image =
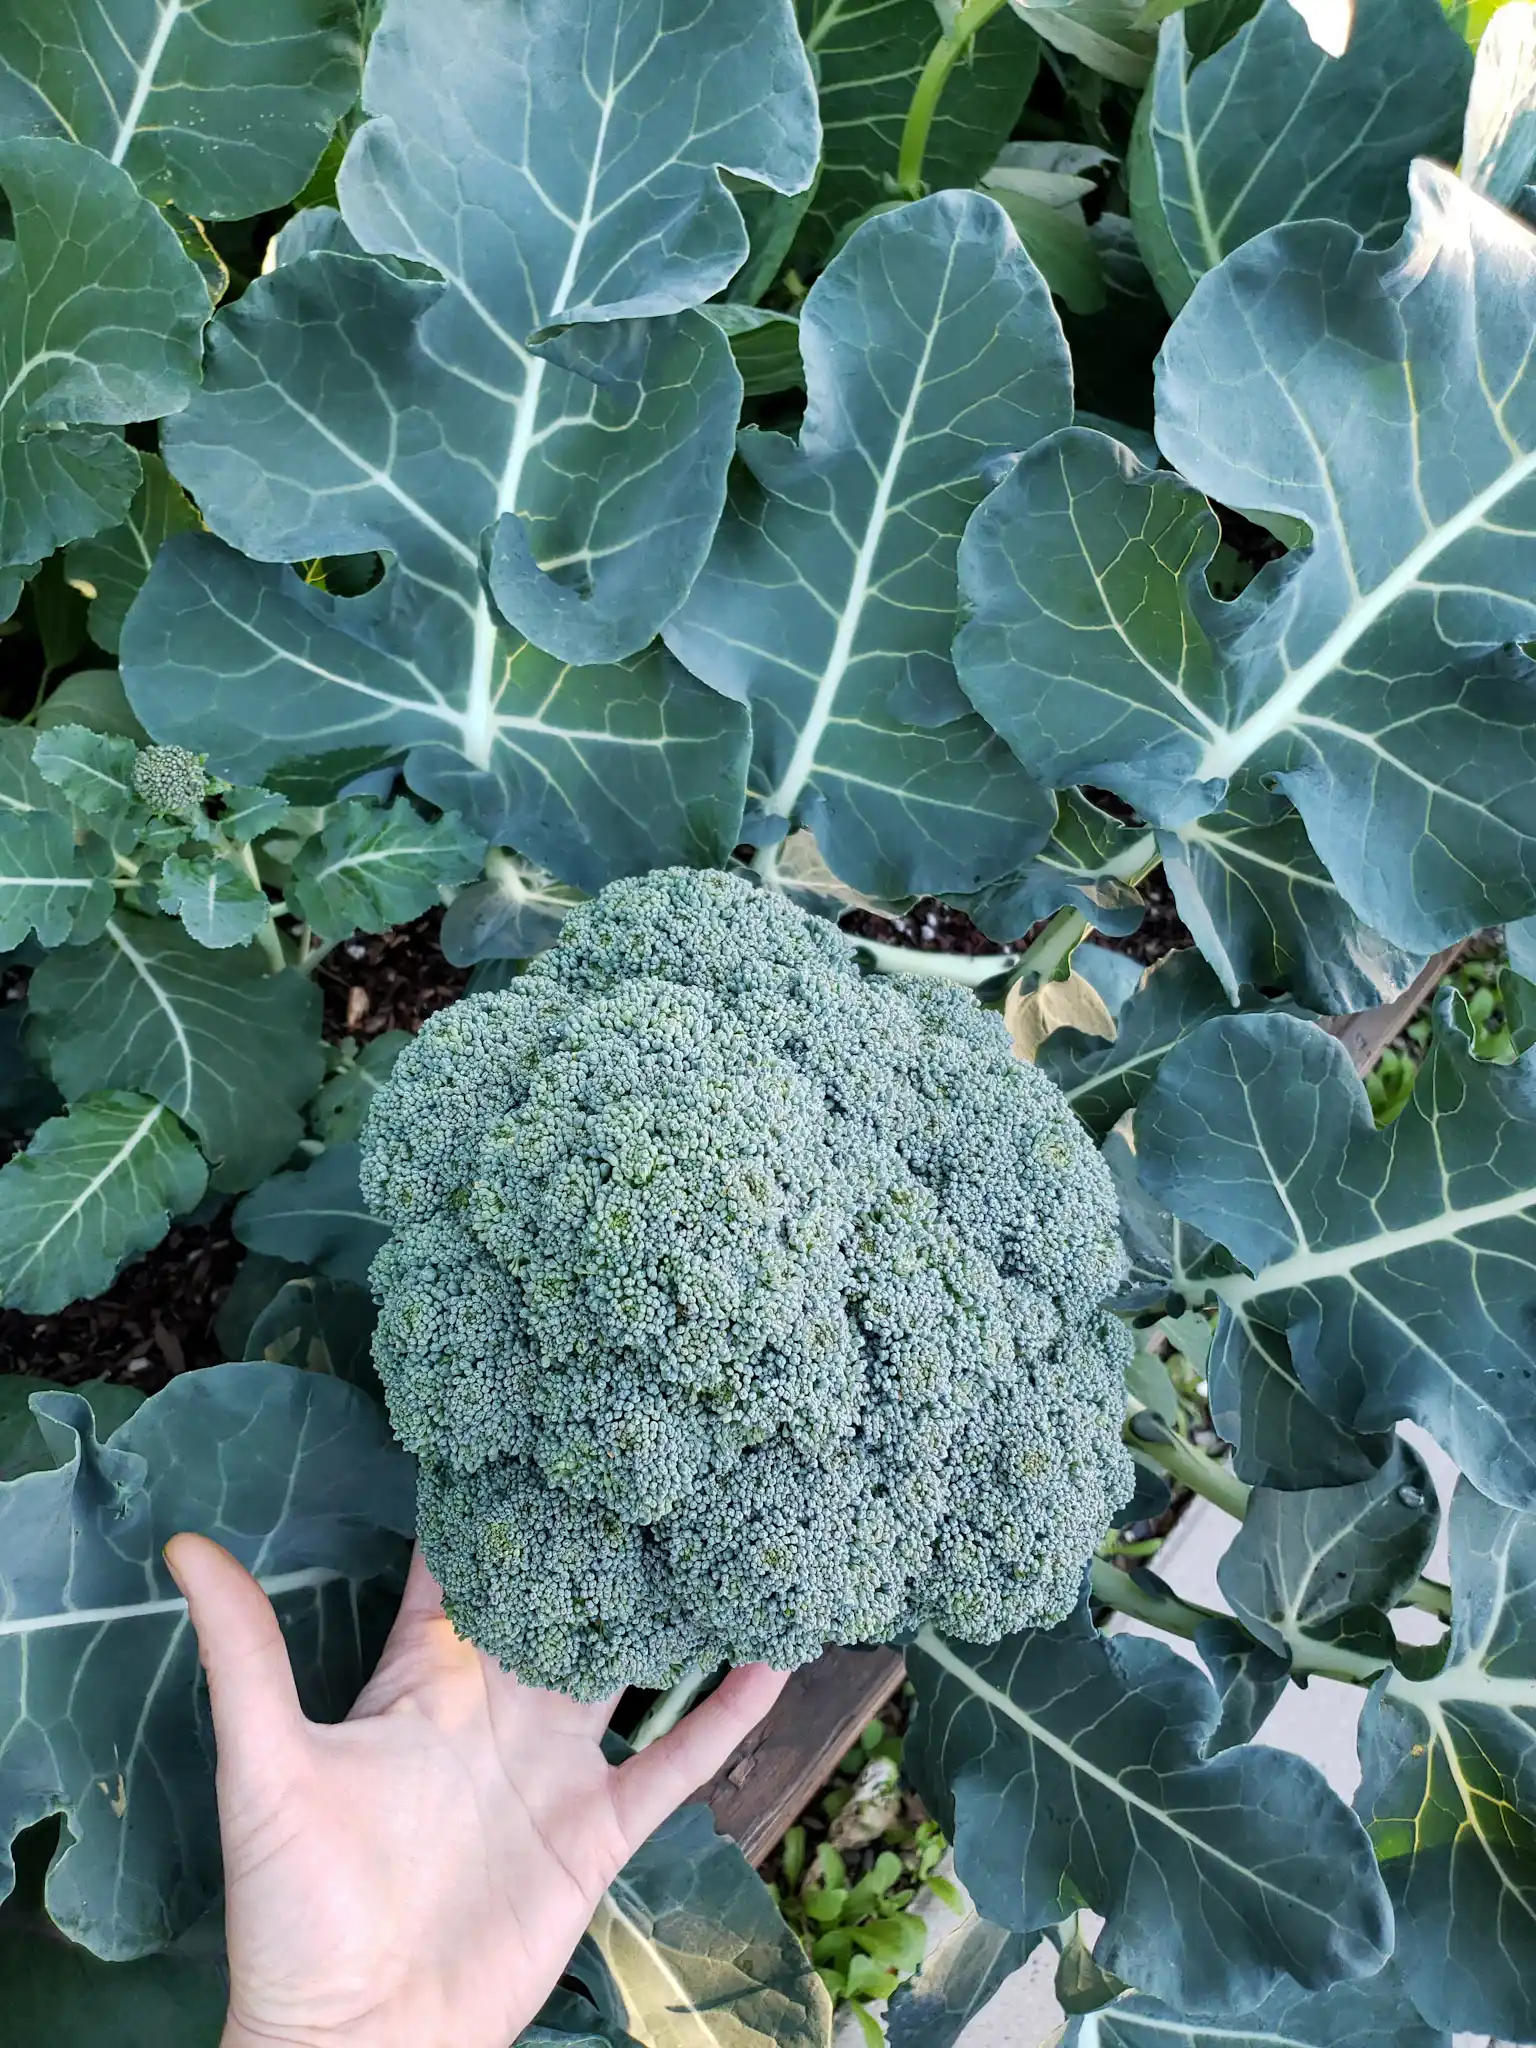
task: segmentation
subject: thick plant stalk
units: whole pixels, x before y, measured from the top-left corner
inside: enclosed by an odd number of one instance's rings
[[[1192,1641],[1202,1621],[1231,1618],[1198,1603],[1183,1600],[1166,1589],[1132,1577],[1104,1559],[1095,1558],[1090,1566],[1090,1591],[1093,1602]],[[1349,1683],[1369,1686],[1388,1666],[1387,1660],[1305,1639],[1292,1646],[1291,1669],[1293,1677],[1325,1676]]]
[[[630,1740],[631,1749],[638,1752],[665,1736],[678,1724],[716,1674],[718,1667],[693,1665],[665,1693],[661,1694],[647,1711]]]
[[[913,200],[924,195],[922,169],[932,123],[950,72],[967,50],[980,28],[1005,5],[1005,0],[967,0],[930,54],[914,90],[905,123],[899,151],[897,180],[902,196]]]

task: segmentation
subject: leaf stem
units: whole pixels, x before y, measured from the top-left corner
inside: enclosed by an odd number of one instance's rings
[[[1425,1611],[1444,1621],[1450,1621],[1452,1614],[1452,1588],[1442,1582],[1421,1576],[1405,1593],[1400,1604]]]
[[[903,129],[898,158],[897,181],[901,194],[910,200],[922,197],[924,190],[922,171],[931,127],[950,72],[969,48],[978,31],[1004,6],[1006,0],[967,0],[931,51],[914,90]]]
[[[1201,1622],[1215,1619],[1228,1622],[1233,1618],[1198,1603],[1185,1600],[1145,1574],[1134,1575],[1120,1570],[1106,1560],[1095,1558],[1090,1566],[1090,1592],[1093,1601],[1170,1634],[1192,1641]],[[1297,1680],[1319,1675],[1345,1683],[1369,1685],[1389,1667],[1388,1660],[1326,1645],[1304,1638],[1291,1644],[1291,1676]]]
[[[270,903],[269,898],[266,923],[256,934],[272,973],[282,973],[288,965],[283,949],[281,938]],[[253,848],[247,841],[235,845],[221,836],[224,850],[234,856],[257,888],[265,898],[265,890],[258,871]]]
[[[1123,1426],[1123,1439],[1137,1461],[1158,1470],[1240,1521],[1245,1515],[1252,1489],[1235,1475],[1225,1457],[1214,1457],[1182,1438],[1149,1409],[1133,1403]]]
[[[1007,952],[967,955],[924,950],[876,941],[854,934],[845,934],[876,970],[885,973],[940,980],[972,988],[980,987],[1009,971],[1018,956]]]
[[[630,1749],[637,1751],[646,1748],[670,1732],[683,1718],[705,1687],[712,1681],[719,1667],[693,1665],[665,1692],[656,1699],[643,1717],[630,1740]]]

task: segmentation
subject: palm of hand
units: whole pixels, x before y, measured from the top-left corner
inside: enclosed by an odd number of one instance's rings
[[[739,1672],[660,1743],[615,1769],[599,1747],[613,1701],[586,1706],[523,1686],[453,1633],[419,1553],[382,1662],[344,1723],[312,1725],[300,1712],[280,1631],[265,1594],[236,1563],[203,1539],[177,1537],[167,1552],[190,1604],[208,1674],[219,1748],[218,1790],[225,1865],[232,1998],[225,2048],[258,2043],[333,2048],[506,2048],[552,1990],[608,1882],[655,1826],[712,1772],[771,1703],[782,1681],[758,1666]]]

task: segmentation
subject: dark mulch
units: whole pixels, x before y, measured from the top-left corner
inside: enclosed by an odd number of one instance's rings
[[[999,951],[998,943],[982,934],[965,913],[931,899],[923,899],[902,919],[885,918],[859,909],[841,919],[843,929],[855,935],[925,951],[972,955]],[[1192,940],[1178,913],[1160,867],[1140,886],[1148,908],[1140,928],[1123,939],[1095,933],[1095,941],[1150,965],[1171,951],[1190,945]],[[1043,921],[1002,949],[1021,951],[1043,926]]]
[[[216,1314],[245,1253],[232,1237],[229,1207],[210,1222],[177,1226],[161,1244],[127,1268],[104,1295],[40,1318],[0,1309],[0,1369],[44,1375],[67,1384],[102,1375],[154,1392],[177,1371],[218,1362],[225,1356],[214,1329]],[[447,964],[436,942],[441,913],[433,912],[405,927],[341,944],[316,970],[324,996],[325,1037],[366,1040],[392,1029],[416,1030],[425,1017],[463,994],[470,974]],[[896,922],[854,913],[844,920],[847,929],[919,948],[971,954],[996,949],[961,912],[926,902]],[[1188,940],[1158,872],[1145,886],[1150,911],[1142,929],[1127,940],[1106,942],[1149,962]]]
[[[364,1042],[395,1028],[415,1032],[426,1017],[464,994],[471,971],[450,966],[437,944],[442,911],[432,911],[411,923],[377,936],[364,936],[341,944],[314,970],[324,996],[324,1035],[334,1043],[347,1035]]]

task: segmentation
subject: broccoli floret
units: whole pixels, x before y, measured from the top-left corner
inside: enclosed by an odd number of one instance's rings
[[[192,820],[201,810],[211,787],[202,758],[179,745],[150,745],[137,752],[131,778],[133,791],[152,813],[163,818]]]
[[[1085,1561],[1131,1484],[1120,1432],[1127,1333],[1100,1305],[1123,1270],[1112,1182],[1066,1102],[969,995],[938,983],[864,978],[843,935],[769,891],[721,873],[674,869],[615,884],[570,914],[558,943],[505,991],[468,998],[431,1017],[376,1097],[364,1136],[363,1193],[394,1234],[372,1270],[381,1311],[374,1351],[398,1436],[421,1460],[421,1538],[457,1626],[527,1681],[596,1699],[627,1683],[664,1685],[691,1662],[807,1662],[828,1642],[882,1641],[927,1621],[976,1642],[1061,1618],[1075,1603]]]

